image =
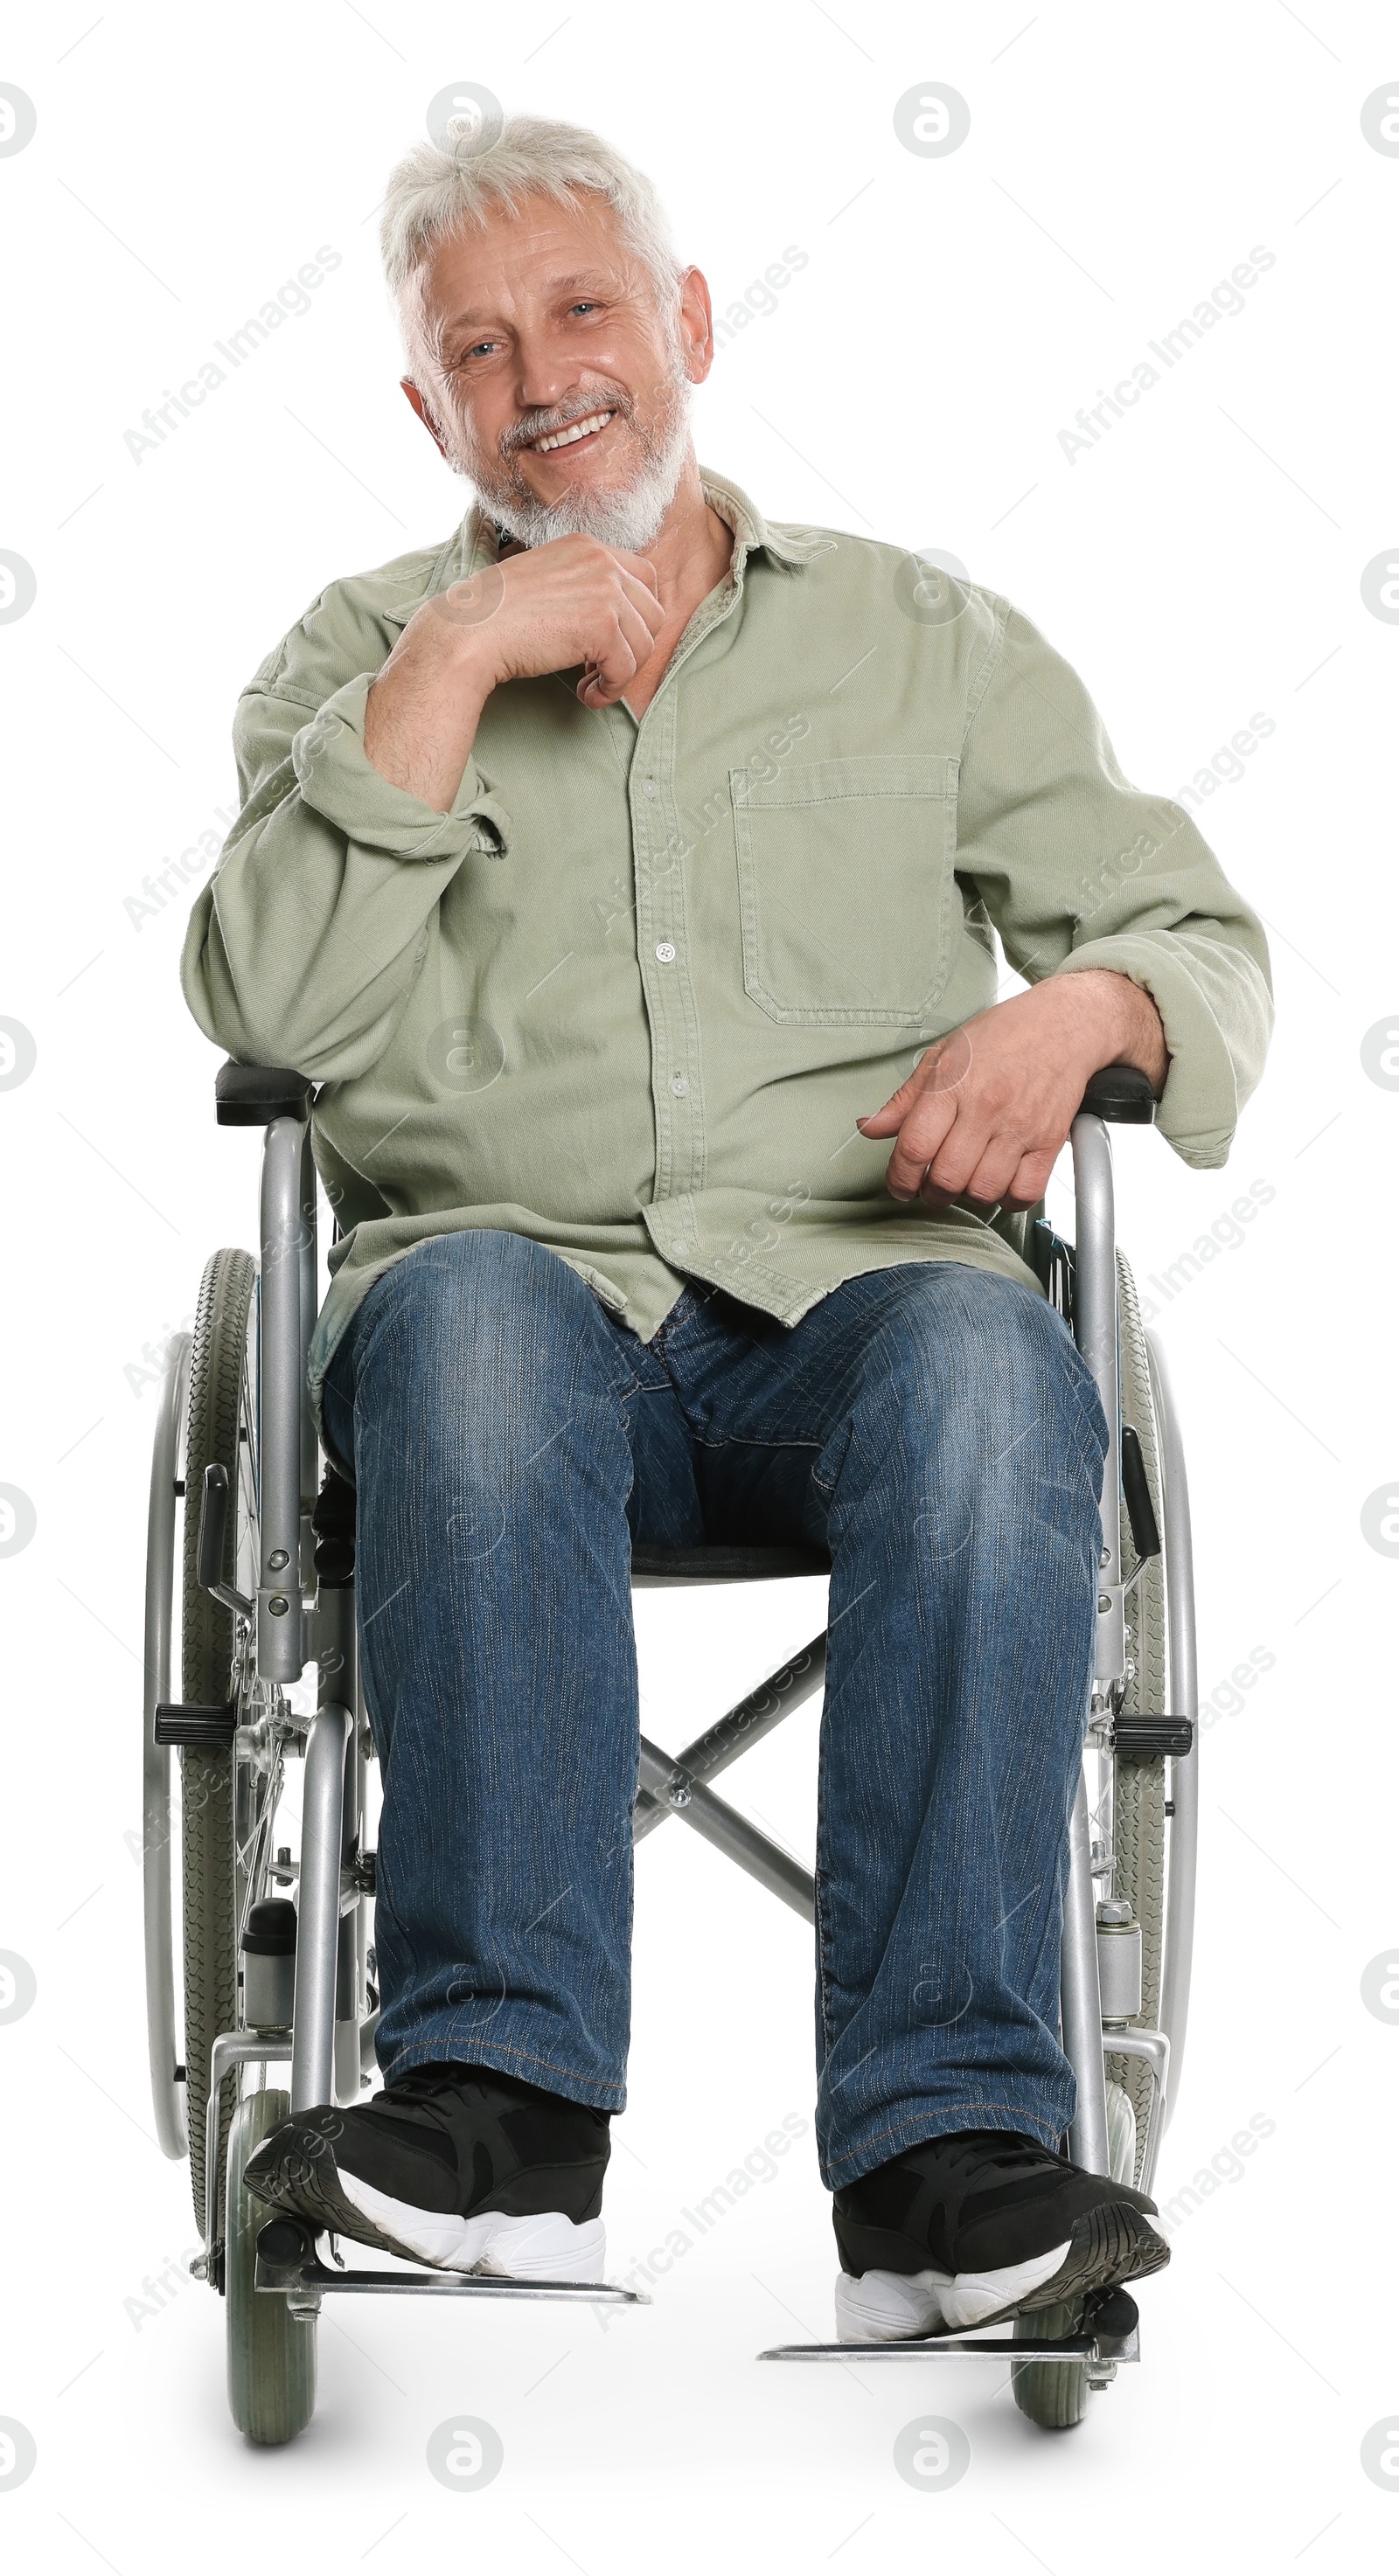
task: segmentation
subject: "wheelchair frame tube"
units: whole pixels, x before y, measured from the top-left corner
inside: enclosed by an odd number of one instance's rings
[[[1148,1359],[1160,1440],[1171,1713],[1190,1718],[1195,1731],[1190,1754],[1172,1761],[1169,1790],[1175,1813],[1171,1821],[1168,1863],[1166,1933],[1160,2020],[1170,2046],[1170,2080],[1165,2113],[1167,2127],[1175,2110],[1187,2024],[1191,1982],[1196,1882],[1198,1807],[1198,1699],[1191,1520],[1183,1444],[1163,1354],[1154,1334],[1147,1333]]]
[[[148,2045],[154,2114],[160,2147],[167,2158],[180,2159],[188,2152],[185,2102],[175,2078],[176,2038],[172,1920],[169,1748],[155,1742],[154,1719],[156,1704],[170,1699],[176,1530],[176,1476],[192,1346],[191,1336],[182,1334],[171,1345],[159,1398],[152,1462],[148,1520],[144,1655],[143,1817],[142,1848],[145,1974]]]
[[[729,1805],[683,1769],[643,1736],[640,1740],[640,1777],[644,1786],[669,1810],[810,1923],[815,1920],[815,1890],[812,1875]]]
[[[1063,2043],[1076,2079],[1076,2110],[1068,2135],[1072,2162],[1094,2173],[1107,2174],[1111,2169],[1107,2124],[1102,2016],[1098,1970],[1095,1890],[1090,1871],[1090,1841],[1086,1786],[1080,1769],[1070,1824],[1070,1854],[1061,1943],[1061,2016]]]
[[[824,1631],[677,1755],[675,1767],[700,1780],[712,1779],[803,1704],[825,1683],[827,1637]],[[642,1788],[633,1817],[633,1839],[637,1844],[674,1812],[665,1802],[657,1803],[650,1788]]]
[[[1101,1552],[1097,1575],[1097,1614],[1094,1664],[1094,1702],[1104,1705],[1113,1686],[1125,1680],[1125,1630],[1121,1556],[1119,1326],[1112,1149],[1104,1120],[1080,1112],[1071,1127],[1075,1190],[1074,1318],[1076,1343],[1095,1380],[1109,1434],[1101,1491]],[[1068,1878],[1061,1943],[1061,2017],[1064,2047],[1076,2074],[1076,2110],[1070,2130],[1070,2153],[1076,2164],[1100,2174],[1110,2172],[1096,1919],[1086,1787],[1080,1768],[1070,1825]]]
[[[318,1443],[310,1399],[308,1377],[309,1353],[317,1316],[317,1282],[318,1248],[316,1192],[316,1170],[311,1148],[311,1131],[309,1121],[303,1130],[300,1163],[300,1215],[298,1279],[299,1327],[299,1394],[300,1456],[299,1479],[301,1513],[308,1516],[314,1507],[318,1480]],[[310,1583],[314,1583],[314,1568],[305,1568]]]
[[[1111,1146],[1103,1120],[1080,1112],[1071,1129],[1076,1198],[1075,1339],[1097,1385],[1109,1433],[1101,1496],[1102,1554],[1099,1568],[1097,1632],[1094,1673],[1100,1696],[1105,1696],[1107,1686],[1125,1679],[1125,1639],[1120,1526],[1120,1428],[1118,1290]]]
[[[299,1679],[305,1657],[300,1557],[301,1483],[303,1425],[302,1220],[301,1198],[304,1122],[281,1117],[267,1127],[262,1165],[259,1373],[260,1558],[257,1601],[257,1671],[261,1678],[284,1683]]]
[[[339,1941],[346,1754],[354,1723],[350,1707],[331,1700],[318,1708],[310,1723],[305,1755],[294,2002],[290,2109],[294,2112],[334,2103],[334,2039]]]

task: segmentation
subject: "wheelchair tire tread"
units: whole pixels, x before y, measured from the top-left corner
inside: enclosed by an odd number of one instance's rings
[[[1162,1761],[1114,1764],[1114,1895],[1130,1899],[1142,1928],[1143,1955],[1142,2027],[1158,2027],[1164,1958],[1166,1852],[1165,1769]],[[1137,1429],[1157,1526],[1164,1522],[1158,1440],[1145,1341],[1134,1280],[1124,1256],[1118,1255],[1123,1417]],[[1124,1705],[1127,1713],[1165,1711],[1168,1685],[1164,1559],[1157,1556],[1141,1567],[1131,1614],[1136,1670],[1128,1682]],[[1139,2059],[1107,2056],[1107,2075],[1122,2085],[1133,2107],[1137,2139],[1135,2181],[1141,2182],[1152,2092],[1151,2070]]]
[[[226,1248],[210,1256],[201,1285],[191,1355],[187,1420],[185,1486],[192,1503],[184,1519],[182,1581],[182,1695],[186,1701],[209,1705],[228,1696],[233,1640],[232,1616],[198,1582],[199,1498],[206,1464],[222,1462],[237,1495],[240,1460],[239,1423],[255,1267],[250,1254]],[[236,2023],[237,1978],[232,1754],[228,1748],[184,1747],[181,1753],[182,1874],[186,2091],[191,2180],[196,2218],[203,2231],[208,2070],[213,2038]],[[236,2075],[223,2083],[218,2146],[219,2224],[222,2216],[224,2154],[237,2091]],[[239,1517],[231,1511],[224,1577],[233,1575]]]

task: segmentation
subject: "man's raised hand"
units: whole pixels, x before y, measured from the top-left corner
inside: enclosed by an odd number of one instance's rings
[[[593,709],[617,702],[651,655],[664,620],[654,568],[645,558],[579,535],[514,554],[432,596],[409,620],[367,694],[364,734],[365,753],[382,776],[441,812],[449,811],[457,795],[486,699],[500,683],[584,665],[576,694]]]

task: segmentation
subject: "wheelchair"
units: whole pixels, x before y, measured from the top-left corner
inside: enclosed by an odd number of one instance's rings
[[[269,2213],[243,2189],[242,2168],[262,2136],[294,2109],[354,2101],[371,2077],[378,2012],[372,1927],[376,1855],[365,1843],[367,1767],[376,1755],[357,1670],[352,1489],[319,1456],[305,1369],[317,1308],[316,1172],[311,1149],[312,1084],[296,1073],[226,1062],[215,1079],[219,1124],[263,1127],[259,1256],[223,1248],[205,1266],[193,1331],[171,1342],[159,1399],[149,1499],[143,1747],[144,1918],[149,2059],[158,2142],[170,2158],[188,2158],[202,2250],[189,2267],[224,2303],[230,2412],[254,2444],[283,2444],[306,2426],[315,2406],[317,2317],[324,2296],[390,2292],[646,2305],[645,2295],[611,2284],[554,2284],[430,2271],[349,2269],[306,2222]],[[1072,1330],[1097,1383],[1112,1436],[1104,1475],[1095,1667],[1074,1809],[1061,1949],[1061,2031],[1078,2090],[1068,2150],[1078,2164],[1149,2189],[1179,2084],[1191,1975],[1197,1811],[1196,1676],[1189,1506],[1180,1437],[1160,1348],[1143,1329],[1130,1271],[1116,1249],[1109,1125],[1152,1121],[1151,1086],[1132,1067],[1096,1075],[1072,1126],[1076,1245],[1059,1240],[1039,1215],[1018,1220],[1025,1256]],[[813,1922],[813,1877],[713,1789],[713,1779],[822,1687],[824,1633],[674,1756],[643,1737],[632,1831],[638,1843],[675,1818]],[[1015,2320],[1012,2335],[946,2335],[860,2347],[861,2363],[978,2353],[1008,2360],[1015,2403],[1038,2426],[1067,2429],[1140,2348],[1135,2302],[1124,2289]],[[710,1546],[679,1552],[636,1545],[636,1586],[769,1580],[829,1571],[829,1559],[807,1549]],[[277,1841],[290,1762],[303,1771],[298,1845]],[[849,2346],[778,2346],[762,2360],[849,2361]],[[173,1890],[179,1852],[182,2011],[177,2018]],[[178,1819],[172,1824],[171,1751],[178,1751]]]

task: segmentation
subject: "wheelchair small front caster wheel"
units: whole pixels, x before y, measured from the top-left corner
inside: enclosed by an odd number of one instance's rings
[[[316,2297],[305,2297],[294,2308],[289,2295],[255,2289],[255,2266],[258,2235],[268,2227],[268,2209],[244,2189],[242,2170],[261,2139],[289,2115],[289,2095],[280,2091],[261,2091],[240,2101],[233,2120],[228,2147],[225,2258],[228,2400],[235,2424],[254,2444],[277,2445],[293,2439],[311,2419],[316,2397]]]

